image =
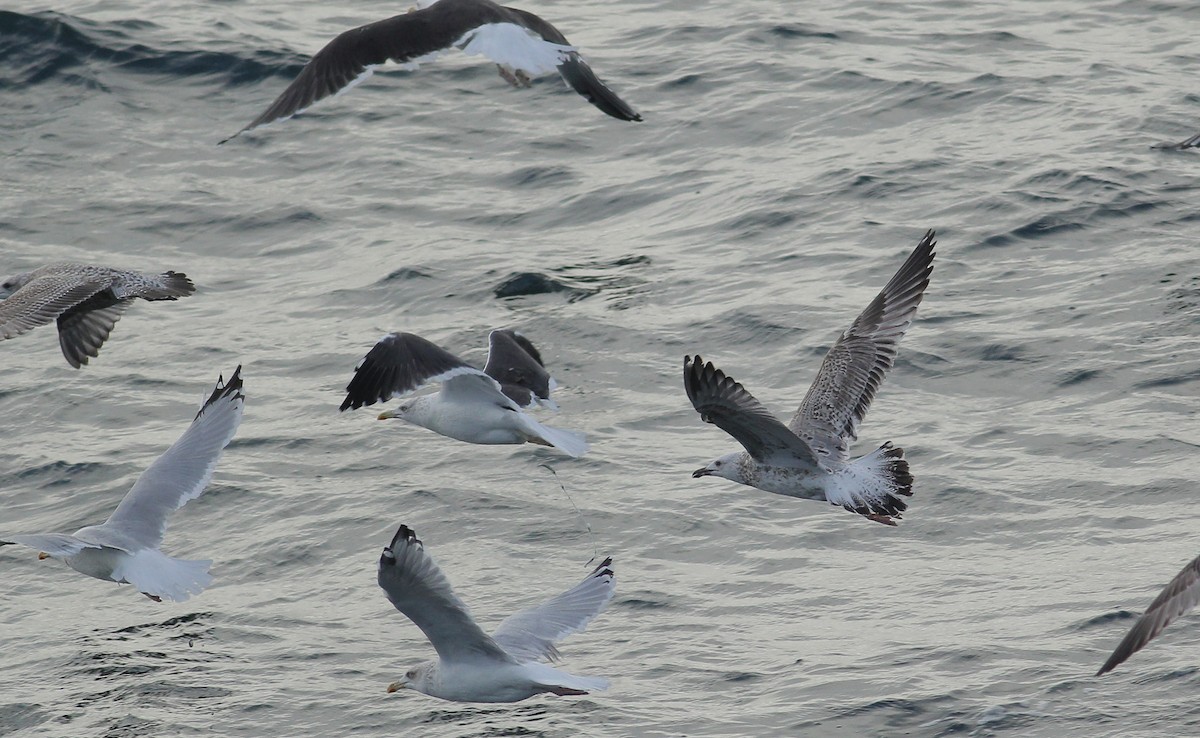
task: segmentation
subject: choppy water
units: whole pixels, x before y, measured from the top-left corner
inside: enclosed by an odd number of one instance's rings
[[[105,517],[139,472],[175,439],[218,374],[244,363],[247,415],[208,493],[176,514],[164,548],[177,556],[215,559],[213,587],[184,605],[160,605],[12,549],[0,550],[0,733],[25,736],[505,735],[586,736],[1162,736],[1200,733],[1200,626],[1186,618],[1108,677],[1091,676],[1157,589],[1196,553],[1200,291],[1197,233],[1200,154],[1149,149],[1200,131],[1200,10],[1188,2],[888,3],[525,1],[587,51],[598,73],[647,118],[640,126],[610,120],[550,78],[517,92],[485,65],[448,57],[415,73],[389,72],[298,120],[215,147],[264,108],[317,48],[342,29],[400,11],[398,4],[97,2],[18,5],[0,14],[0,244],[6,273],[67,259],[188,272],[203,289],[190,300],[131,308],[92,367],[70,370],[48,328],[2,344],[0,522],[5,529],[69,531]],[[783,416],[796,406],[826,349],[930,226],[939,230],[940,250],[929,294],[861,433],[860,452],[889,439],[906,448],[918,484],[902,526],[890,530],[827,507],[688,475],[734,442],[694,414],[680,386],[682,355],[701,351]],[[373,583],[378,553],[400,521],[412,525],[485,623],[578,581],[594,545],[543,462],[553,466],[618,570],[618,595],[605,615],[563,647],[568,670],[612,677],[612,690],[581,699],[540,698],[512,706],[455,705],[383,688],[432,649]],[[411,427],[335,410],[354,364],[385,330],[409,329],[479,361],[489,328],[518,326],[538,344],[560,383],[558,425],[587,431],[594,450],[578,462],[546,450],[462,445]]]

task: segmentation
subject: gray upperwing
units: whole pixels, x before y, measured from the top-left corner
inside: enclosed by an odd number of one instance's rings
[[[507,661],[514,660],[496,642],[479,628],[466,606],[453,591],[448,580],[409,527],[401,524],[389,546],[384,549],[379,561],[377,581],[394,607],[416,624],[430,641],[443,660],[469,659],[482,657]]]
[[[529,661],[559,658],[555,643],[568,635],[582,631],[605,607],[614,595],[615,587],[612,557],[607,557],[584,580],[571,589],[539,605],[519,612],[507,618],[497,628],[491,637],[507,652],[519,661]]]
[[[169,514],[201,494],[209,483],[223,450],[234,436],[241,420],[244,401],[239,365],[227,383],[219,380],[214,390],[180,438],[144,471],[105,523],[98,527],[115,531],[135,545],[147,548],[158,548],[165,531]]]
[[[929,282],[936,243],[934,231],[929,230],[889,282],[841,336],[825,357],[814,381],[788,427],[798,435],[807,439],[818,453],[844,460],[848,457],[848,445],[857,439],[858,428],[887,372],[894,364],[898,344],[911,324]]]

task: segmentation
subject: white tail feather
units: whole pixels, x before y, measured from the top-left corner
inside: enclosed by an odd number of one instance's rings
[[[208,571],[212,560],[185,560],[172,558],[155,549],[142,549],[123,561],[113,573],[113,579],[130,583],[143,593],[180,602],[187,600],[191,595],[199,594],[211,583],[212,578]]]
[[[539,423],[530,416],[521,414],[526,426],[526,432],[531,436],[540,439],[547,444],[559,449],[573,457],[580,457],[590,449],[583,433],[550,427]]]

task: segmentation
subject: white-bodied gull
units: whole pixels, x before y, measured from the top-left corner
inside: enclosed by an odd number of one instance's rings
[[[57,319],[60,347],[67,361],[76,368],[88,363],[88,357],[95,357],[124,311],[133,299],[158,300],[173,300],[193,294],[195,287],[185,274],[169,271],[157,276],[99,266],[71,263],[57,263],[7,278],[0,285],[0,335],[0,339],[12,338]]]
[[[169,557],[159,550],[170,514],[203,493],[211,478],[223,450],[233,437],[241,420],[244,401],[239,365],[226,384],[221,378],[183,435],[144,471],[104,524],[81,528],[73,534],[0,534],[0,545],[19,544],[42,551],[38,558],[57,557],[77,571],[99,579],[131,584],[152,600],[183,601],[200,592],[211,582],[210,560],[183,560]]]
[[[1110,671],[1141,649],[1159,634],[1173,621],[1193,609],[1200,601],[1200,556],[1185,566],[1166,586],[1132,627],[1097,673],[1098,676]]]
[[[493,330],[489,337],[489,356],[483,372],[420,336],[408,333],[392,333],[383,337],[358,365],[340,410],[354,409],[395,398],[401,398],[427,384],[441,383],[441,391],[404,399],[395,410],[382,413],[378,419],[398,418],[455,439],[476,444],[511,444],[532,443],[555,447],[575,457],[584,454],[588,447],[583,434],[542,425],[522,409],[537,404],[553,406],[548,393],[556,385],[545,369],[536,348],[523,335],[508,329]]]
[[[391,60],[412,68],[456,47],[469,55],[483,55],[497,64],[502,77],[515,86],[530,86],[530,78],[558,72],[573,89],[606,114],[623,121],[642,121],[641,116],[600,81],[578,52],[554,26],[530,12],[500,5],[490,0],[422,0],[419,9],[346,31],[332,40],[313,57],[296,78],[265,111],[230,139],[253,129],[297,115],[324,98],[341,93],[369,77],[375,68]]]
[[[912,477],[902,449],[886,443],[866,456],[851,461],[848,447],[857,439],[859,426],[885,375],[894,363],[898,344],[912,322],[932,273],[934,231],[927,233],[895,275],[830,349],[798,411],[786,427],[737,382],[700,356],[684,358],[684,385],[689,398],[702,419],[716,425],[734,437],[746,450],[727,454],[692,473],[693,477],[716,476],[778,494],[814,500],[824,500],[883,524],[893,525],[907,506],[901,496],[912,496]]]
[[[573,588],[537,606],[507,617],[489,637],[480,627],[410,527],[401,524],[390,545],[384,549],[378,564],[378,582],[391,603],[422,630],[438,654],[438,660],[425,662],[407,671],[404,677],[388,686],[388,693],[407,688],[444,700],[470,702],[516,702],[544,692],[557,695],[583,695],[607,688],[608,682],[604,678],[572,675],[543,662],[559,659],[556,643],[568,635],[580,632],[602,611],[615,592],[612,558],[606,558],[589,576]]]

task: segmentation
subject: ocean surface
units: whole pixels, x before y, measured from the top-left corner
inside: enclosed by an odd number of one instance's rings
[[[52,4],[16,2],[0,13],[0,272],[13,273],[63,259],[190,275],[200,290],[179,303],[135,303],[90,367],[70,369],[49,326],[0,344],[0,531],[70,531],[104,519],[143,469],[178,437],[219,375],[244,365],[246,415],[206,494],[173,515],[163,550],[180,558],[213,558],[214,585],[185,604],[157,603],[16,547],[0,548],[0,736],[196,736],[1180,736],[1200,734],[1200,615],[1184,618],[1110,675],[1092,676],[1150,599],[1200,548],[1200,152],[1151,149],[1200,132],[1200,8],[1189,2],[799,2],[780,0],[525,0],[519,5],[555,23],[646,122],[628,124],[604,116],[552,77],[517,91],[480,60],[450,54],[414,73],[394,68],[298,118],[216,145],[262,111],[325,42],[344,29],[404,11],[396,2],[65,0]],[[931,227],[940,241],[931,287],[854,447],[857,456],[889,440],[905,449],[917,483],[901,525],[890,529],[824,504],[782,497],[689,473],[737,444],[696,415],[682,389],[682,357],[700,352],[785,418],[797,407],[825,352]],[[581,698],[538,697],[513,705],[454,704],[384,688],[434,651],[375,585],[377,557],[400,522],[412,526],[485,627],[582,579],[593,556],[614,556],[618,595],[588,630],[562,643],[566,670],[611,678],[611,689]],[[356,363],[385,331],[410,330],[481,363],[489,330],[503,325],[530,336],[561,385],[550,424],[587,432],[593,450],[578,461],[547,448],[465,445],[366,410],[337,412]]]

